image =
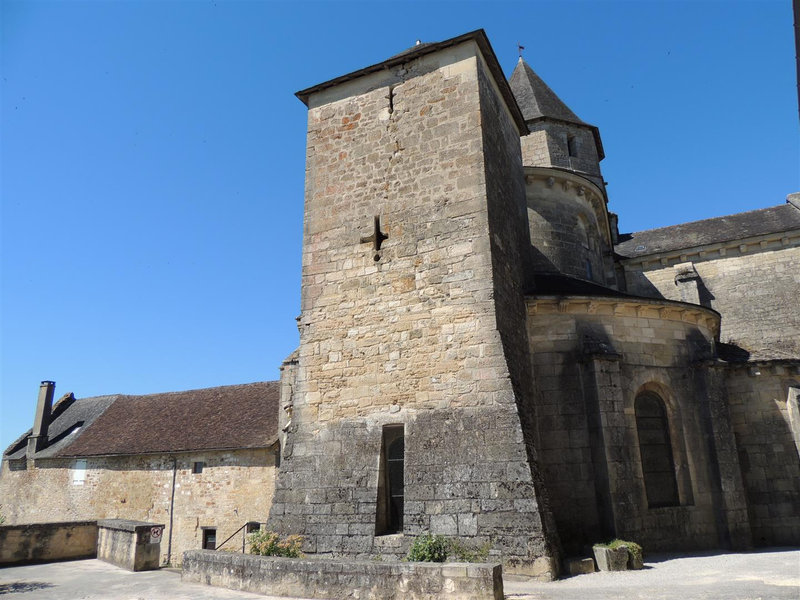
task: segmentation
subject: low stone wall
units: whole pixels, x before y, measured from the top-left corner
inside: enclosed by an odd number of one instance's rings
[[[18,563],[41,562],[91,558],[96,556],[98,530],[96,521],[77,521],[49,523],[0,526],[0,566]]]
[[[160,544],[164,528],[163,524],[149,523],[138,521],[115,519],[98,520],[97,557],[100,559],[120,567],[133,571],[153,570],[159,568]]]
[[[376,600],[435,600],[445,598],[463,600],[503,600],[502,568],[500,564],[383,562],[322,559],[294,559],[267,557],[200,550],[184,552],[183,561],[182,580],[268,595],[328,599],[367,597]]]

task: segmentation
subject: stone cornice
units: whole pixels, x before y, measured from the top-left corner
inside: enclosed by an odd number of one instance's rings
[[[612,248],[610,225],[606,205],[606,196],[600,187],[585,176],[577,172],[554,167],[538,167],[524,166],[524,172],[526,185],[530,185],[538,180],[543,182],[546,186],[551,188],[557,186],[565,193],[571,192],[577,197],[583,199],[595,214],[606,243]]]
[[[698,262],[751,254],[764,251],[771,251],[800,246],[800,230],[779,232],[754,237],[680,249],[629,258],[618,257],[619,262],[626,268],[636,267],[647,268],[661,268],[689,261]]]
[[[697,305],[674,301],[639,298],[592,296],[573,296],[534,295],[526,297],[527,313],[530,317],[551,314],[581,314],[602,315],[614,317],[632,317],[684,322],[701,326],[712,332],[715,339],[719,334],[721,317],[716,311]]]

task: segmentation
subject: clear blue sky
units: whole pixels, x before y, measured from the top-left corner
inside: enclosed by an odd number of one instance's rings
[[[275,379],[280,361],[297,345],[306,109],[293,92],[382,60],[421,41],[437,41],[484,27],[507,75],[517,62],[517,42],[525,45],[525,59],[581,118],[600,127],[607,157],[603,165],[612,210],[620,214],[620,229],[632,231],[780,204],[788,193],[800,190],[800,167],[791,1],[787,0],[748,2],[538,2],[400,2],[243,2],[213,1],[47,2],[2,0],[2,156],[2,384],[0,400],[0,446],[4,447],[31,425],[39,380],[56,380],[56,397],[71,390],[79,397],[112,393],[149,393]]]

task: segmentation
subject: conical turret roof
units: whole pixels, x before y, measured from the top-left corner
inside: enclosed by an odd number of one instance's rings
[[[602,160],[605,156],[598,128],[581,120],[532,69],[521,56],[509,80],[509,85],[526,122],[547,119],[570,123],[588,128],[592,131],[596,146],[599,160]]]
[[[578,124],[585,124],[553,91],[533,70],[521,57],[512,74],[509,82],[515,97],[526,121],[534,120],[545,117]]]

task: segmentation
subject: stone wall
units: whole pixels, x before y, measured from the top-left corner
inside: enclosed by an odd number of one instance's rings
[[[45,562],[75,559],[93,558],[96,554],[98,530],[96,521],[74,521],[70,522],[44,523],[20,525],[0,525],[0,566],[17,563],[34,562]]]
[[[178,562],[183,550],[202,547],[202,527],[215,527],[218,544],[248,521],[266,521],[274,487],[274,452],[266,450],[233,450],[190,453],[175,455],[175,484],[173,497],[173,457],[162,455],[151,456],[88,458],[83,473],[75,471],[76,461],[68,459],[43,459],[27,469],[12,469],[7,461],[3,461],[0,476],[0,495],[3,513],[9,524],[36,523],[88,519],[122,518],[167,524],[160,550],[162,562]],[[192,474],[193,463],[199,461],[205,462],[202,473]],[[241,548],[241,538],[237,537],[230,545]],[[170,505],[174,505],[172,522],[170,518]]]
[[[628,302],[621,298],[530,298],[528,329],[538,389],[537,405],[541,461],[562,540],[569,552],[581,552],[590,543],[617,536],[635,540],[651,550],[710,548],[725,545],[725,537],[739,547],[749,542],[741,481],[725,479],[723,487],[718,461],[735,453],[731,431],[714,431],[709,419],[710,399],[721,386],[699,363],[713,356],[713,341],[718,318],[712,313],[682,305]],[[677,506],[649,508],[644,484],[634,406],[636,395],[645,390],[657,393],[666,404],[679,498]]]
[[[361,561],[308,560],[238,555],[206,551],[191,551],[184,554],[182,580],[273,596],[288,596],[320,599],[359,597],[363,594],[374,600],[388,600],[400,597],[406,600],[503,600],[502,570],[500,564],[449,563],[445,564]]]
[[[800,456],[792,434],[790,412],[790,399],[800,385],[800,365],[796,362],[785,364],[768,364],[735,366],[731,368],[727,380],[727,393],[745,486],[754,544],[761,546],[800,545]]]
[[[681,288],[676,283],[676,275],[691,262],[699,277],[697,296],[697,302],[715,309],[723,315],[720,340],[744,350],[743,357],[792,359],[800,357],[800,312],[797,308],[800,294],[800,237],[797,231],[697,248],[689,248],[673,254],[657,255],[623,261],[628,292],[645,296],[681,300]]]
[[[589,176],[597,185],[602,185],[602,178],[594,135],[590,129],[585,127],[545,119],[529,124],[530,135],[521,138],[522,153],[525,166],[541,166],[548,167],[552,166],[581,172]],[[574,136],[575,156],[569,156],[568,136]]]
[[[504,196],[522,191],[521,173],[509,172],[520,165],[518,135],[502,129],[490,134],[511,148],[491,148],[511,165],[489,164],[484,127],[507,128],[513,122],[501,102],[486,116],[495,83],[479,83],[480,51],[471,41],[312,95],[309,99],[301,332],[291,431],[287,444],[269,524],[284,532],[306,535],[308,553],[361,555],[404,553],[410,536],[426,530],[492,544],[494,554],[513,558],[523,570],[550,575],[553,561],[543,550],[542,522],[523,430],[514,389],[529,386],[522,368],[508,365],[508,351],[520,343],[499,330],[513,323],[522,330],[523,307],[513,281],[518,265],[505,263],[499,273],[492,255],[502,247],[509,257],[519,256],[518,231],[524,220],[496,230],[486,202],[523,220],[522,199]],[[405,426],[405,536],[375,536],[382,428],[391,424]],[[387,236],[380,249],[361,239],[374,233],[374,216]],[[516,178],[506,183],[490,181],[500,175]],[[500,309],[494,297],[497,290],[505,295]]]
[[[611,242],[603,194],[599,188],[580,176],[551,169],[538,169],[526,168],[526,190],[530,243],[534,252],[533,265],[537,271],[560,273],[606,285],[616,287],[614,268],[610,255]]]

